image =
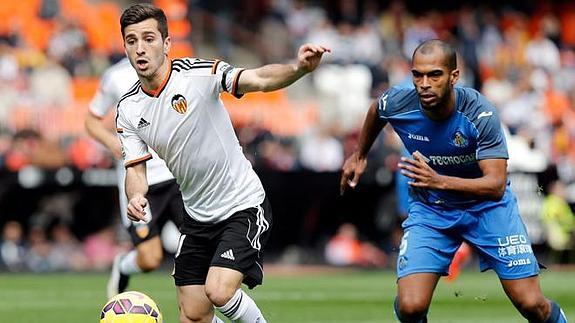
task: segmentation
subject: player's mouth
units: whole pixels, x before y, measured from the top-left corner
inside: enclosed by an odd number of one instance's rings
[[[422,103],[429,104],[433,103],[436,99],[437,97],[435,94],[431,93],[422,93],[419,95],[422,102]]]
[[[136,62],[136,64],[139,70],[143,70],[147,69],[149,63],[148,62],[146,59],[137,59]]]

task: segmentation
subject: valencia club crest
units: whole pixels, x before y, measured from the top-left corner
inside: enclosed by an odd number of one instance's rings
[[[184,114],[187,110],[187,102],[185,98],[185,97],[180,94],[177,94],[172,97],[171,102],[172,108],[177,112],[181,114]]]

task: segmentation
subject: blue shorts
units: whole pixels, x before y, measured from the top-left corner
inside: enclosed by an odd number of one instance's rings
[[[496,202],[486,201],[473,206],[467,209],[450,209],[443,207],[435,207],[419,202],[411,202],[409,209],[409,215],[403,224],[404,233],[399,250],[397,265],[398,278],[415,273],[436,273],[442,275],[447,275],[449,266],[456,251],[463,241],[469,243],[479,255],[481,272],[492,268],[501,279],[517,279],[530,277],[539,274],[539,265],[533,251],[524,225],[519,214],[515,197],[508,189],[503,198]]]

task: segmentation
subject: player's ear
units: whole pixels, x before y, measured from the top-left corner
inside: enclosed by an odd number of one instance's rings
[[[457,82],[460,76],[460,72],[459,69],[454,69],[454,70],[450,72],[450,81],[451,85],[455,85]]]
[[[171,47],[171,39],[168,35],[164,41],[164,54],[167,55],[168,55],[169,52]]]

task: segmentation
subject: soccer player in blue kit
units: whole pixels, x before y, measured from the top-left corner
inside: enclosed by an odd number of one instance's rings
[[[387,123],[391,124],[413,158],[404,157],[398,165],[403,175],[408,177],[410,190],[408,216],[402,225],[404,232],[397,261],[398,293],[394,303],[395,314],[401,322],[427,322],[427,314],[434,290],[440,277],[446,274],[454,254],[463,241],[468,242],[479,253],[481,270],[493,269],[497,273],[504,291],[521,314],[530,322],[567,322],[565,315],[557,303],[545,298],[541,291],[538,275],[539,267],[524,225],[518,212],[517,203],[507,179],[507,147],[496,109],[476,90],[454,86],[459,78],[455,49],[442,40],[428,40],[419,45],[413,53],[411,70],[415,89],[390,88],[370,107],[363,125],[357,149],[345,162],[340,183],[341,193],[356,186],[367,165],[367,155],[376,137]]]

